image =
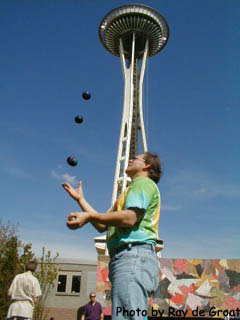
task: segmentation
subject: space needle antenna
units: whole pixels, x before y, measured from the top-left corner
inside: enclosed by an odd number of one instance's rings
[[[128,180],[125,171],[128,165],[129,160],[139,152],[139,140],[141,139],[142,152],[147,152],[147,142],[144,123],[142,100],[143,84],[146,63],[147,59],[157,54],[166,46],[169,36],[169,28],[166,20],[161,14],[152,8],[144,5],[134,4],[130,4],[115,8],[106,15],[102,20],[99,26],[99,34],[100,40],[105,49],[115,56],[120,57],[124,83],[124,95],[122,121],[121,126],[115,173],[112,200],[112,205],[119,195],[124,191],[128,184]]]

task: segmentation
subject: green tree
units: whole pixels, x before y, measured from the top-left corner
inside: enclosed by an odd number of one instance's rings
[[[17,239],[16,232],[17,226],[12,224],[9,221],[5,226],[0,218],[0,319],[2,320],[6,318],[7,311],[10,303],[9,299],[6,295],[8,289],[17,271],[16,271],[18,264],[18,257],[17,253],[18,251],[18,247],[20,244]]]
[[[17,225],[8,222],[5,226],[0,218],[0,320],[5,320],[10,303],[10,299],[7,296],[7,292],[15,275],[24,271],[25,267],[26,259],[31,260],[34,256],[31,250],[31,244],[24,245],[19,239],[17,235]]]
[[[51,252],[49,251],[46,252],[45,248],[43,246],[42,252],[42,256],[39,262],[39,265],[38,270],[35,275],[38,279],[39,280],[42,292],[42,296],[40,298],[38,302],[35,306],[33,318],[33,320],[43,320],[47,319],[49,311],[45,307],[48,295],[50,290],[54,285],[54,283],[57,277],[58,271],[58,265],[56,264],[56,260],[59,256],[58,252],[54,257],[51,257]]]
[[[5,319],[10,302],[10,301],[6,294],[11,283],[15,275],[16,270],[18,265],[17,256],[17,249],[18,251],[17,245],[18,245],[17,241],[17,237],[10,237],[12,238],[6,240],[6,242],[3,247],[1,247],[0,273],[0,320]]]
[[[27,263],[32,260],[36,260],[35,254],[32,251],[32,244],[26,244],[21,246],[21,253],[19,259],[19,273],[25,272],[25,268]]]
[[[0,218],[0,320],[5,320],[10,303],[9,297],[7,297],[7,293],[12,281],[16,275],[25,271],[25,267],[28,261],[36,259],[34,254],[32,251],[32,244],[24,244],[19,238],[17,234],[17,225],[8,222],[5,226]],[[37,271],[35,275],[38,279],[43,293],[35,307],[34,320],[45,320],[47,316],[47,312],[44,308],[50,288],[54,286],[54,282],[57,277],[58,267],[55,262],[58,256],[58,252],[52,259],[50,251],[46,251],[44,247],[42,250],[42,254]]]

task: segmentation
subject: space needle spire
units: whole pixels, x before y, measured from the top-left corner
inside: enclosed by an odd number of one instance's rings
[[[139,152],[139,140],[141,139],[142,152],[147,152],[147,142],[144,123],[142,102],[143,82],[146,63],[147,59],[157,54],[166,46],[169,35],[169,30],[168,25],[165,19],[160,13],[148,6],[135,4],[129,4],[117,8],[109,12],[102,20],[99,26],[99,36],[102,44],[110,53],[120,58],[124,82],[124,95],[122,119],[117,157],[112,198],[112,204],[127,186],[128,180],[125,171],[128,165],[129,160]]]

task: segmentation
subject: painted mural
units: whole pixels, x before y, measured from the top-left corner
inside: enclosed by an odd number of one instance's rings
[[[223,318],[228,316],[240,318],[240,260],[222,259],[163,259],[160,260],[160,281],[158,289],[154,296],[149,301],[148,315],[151,316],[163,317],[167,316],[172,317],[210,317]],[[111,315],[111,285],[108,278],[108,265],[109,257],[99,255],[97,270],[97,297],[103,306],[105,315]]]

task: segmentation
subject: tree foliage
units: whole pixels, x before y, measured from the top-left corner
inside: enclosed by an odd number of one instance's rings
[[[46,252],[45,248],[43,246],[42,252],[42,256],[39,262],[39,266],[38,270],[35,275],[38,279],[39,280],[42,292],[42,296],[40,298],[38,302],[35,306],[33,318],[33,320],[43,320],[47,319],[48,313],[48,312],[45,307],[48,295],[50,290],[54,285],[54,283],[57,277],[58,271],[58,265],[56,264],[56,260],[59,256],[58,253],[53,257],[51,257],[51,252],[49,251]]]
[[[32,244],[24,244],[19,238],[17,234],[17,225],[8,222],[5,226],[0,218],[0,320],[5,320],[10,303],[10,299],[7,296],[7,292],[13,280],[16,275],[25,271],[26,264],[31,260],[36,259],[34,254],[32,251]],[[55,279],[57,278],[57,266],[55,262],[59,254],[52,258],[50,250],[46,252],[44,247],[37,271],[35,275],[39,280],[41,288],[43,294],[35,307],[34,320],[45,320],[47,315],[44,309],[50,288],[53,287]]]
[[[7,311],[10,303],[9,299],[6,295],[8,289],[14,277],[17,272],[18,265],[18,261],[17,256],[18,248],[20,245],[16,236],[16,226],[9,222],[5,226],[0,219],[0,320],[2,320],[6,318]]]

